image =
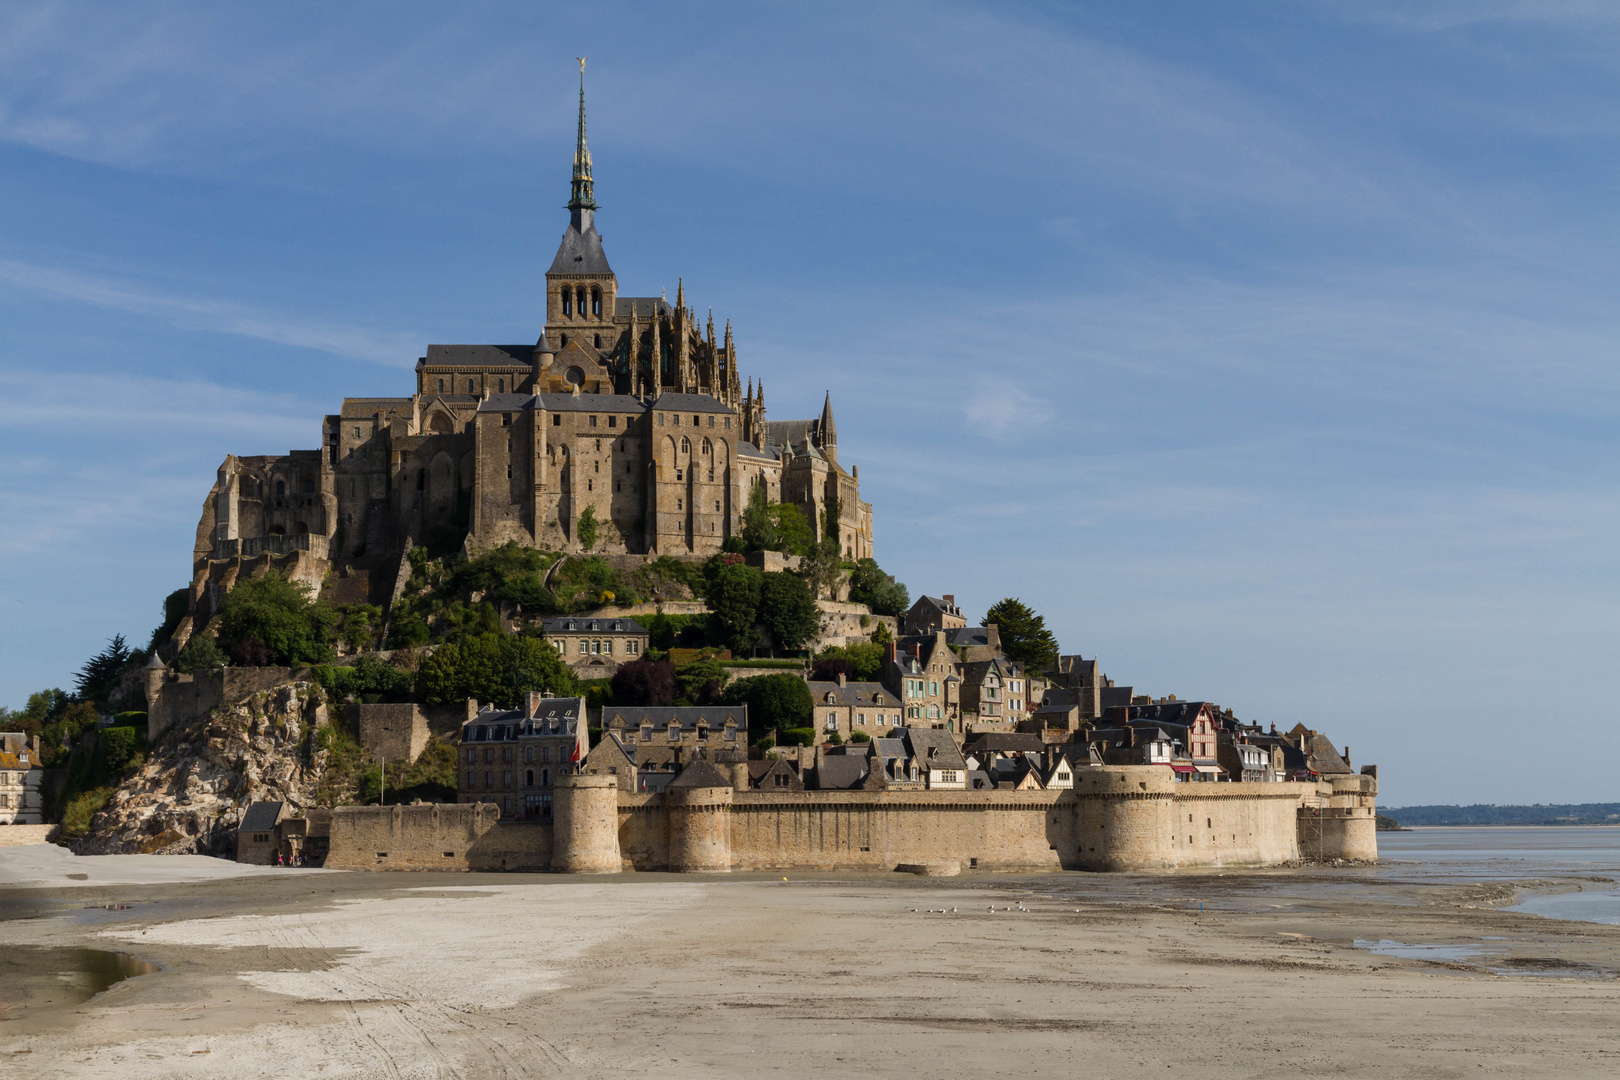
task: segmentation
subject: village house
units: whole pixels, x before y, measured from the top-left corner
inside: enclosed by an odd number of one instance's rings
[[[903,619],[903,632],[907,635],[932,635],[938,632],[966,627],[966,620],[956,602],[953,594],[946,594],[938,598],[923,595],[912,606]]]
[[[631,618],[592,618],[576,616],[546,618],[542,623],[542,637],[556,648],[563,659],[579,677],[587,679],[611,678],[621,663],[637,660],[645,653],[648,642],[648,631]]]
[[[558,698],[530,691],[522,709],[499,711],[487,707],[462,725],[458,747],[458,802],[486,802],[499,806],[502,817],[550,820],[556,777],[574,772],[589,748],[584,698]]]
[[[1023,665],[1002,657],[967,662],[962,665],[961,707],[966,729],[974,733],[992,731],[1016,732],[1034,711],[1029,702],[1030,681],[1026,676]]]
[[[961,719],[961,664],[947,642],[947,634],[943,629],[931,633],[907,636],[887,646],[883,682],[904,702],[906,725],[940,728],[960,734],[963,730]]]
[[[913,755],[902,731],[898,731],[889,737],[874,739],[871,745],[869,766],[873,775],[881,778],[882,787],[895,790],[923,790],[926,786],[926,779],[921,773],[916,759]]]
[[[834,734],[845,740],[858,731],[873,735],[901,724],[900,704],[881,682],[851,682],[841,673],[836,682],[813,680],[807,682],[813,704],[814,725],[820,739],[824,741]]]
[[[622,747],[635,747],[630,757],[638,771],[676,772],[700,754],[714,763],[747,759],[747,705],[714,705],[710,706],[607,706],[603,708],[602,727],[604,737],[611,733],[617,736]]]
[[[963,790],[967,788],[968,765],[950,732],[935,729],[906,727],[904,737],[928,789]]]
[[[275,865],[280,848],[279,825],[291,816],[291,810],[286,803],[278,801],[258,801],[249,805],[236,831],[236,863],[267,866]]]
[[[43,770],[39,763],[39,739],[37,735],[30,740],[21,733],[0,733],[0,825],[38,825],[44,823],[41,785]]]
[[[796,763],[783,758],[777,758],[748,762],[748,780],[750,789],[765,791],[804,791],[804,785]]]

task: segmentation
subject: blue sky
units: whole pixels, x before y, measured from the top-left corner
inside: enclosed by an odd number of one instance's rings
[[[684,280],[696,305],[734,321],[743,373],[765,381],[772,417],[812,416],[830,389],[846,458],[876,508],[878,559],[917,592],[954,592],[973,617],[1006,594],[1042,610],[1064,644],[1143,692],[1212,699],[1260,722],[1308,722],[1381,769],[1384,803],[1615,800],[1617,603],[1617,171],[1620,167],[1620,8],[1594,2],[719,5],[347,4],[0,4],[0,452],[0,704],[59,684],[115,630],[145,641],[165,593],[186,583],[198,511],[221,458],[317,446],[320,418],[346,395],[403,394],[427,342],[527,342],[540,327],[543,275],[564,225],[578,55],[586,55],[600,225],[623,289],[645,296]]]

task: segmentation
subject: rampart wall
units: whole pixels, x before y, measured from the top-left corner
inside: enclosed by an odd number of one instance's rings
[[[793,870],[890,870],[912,864],[996,871],[1059,870],[1123,871],[1196,867],[1277,865],[1301,859],[1377,859],[1373,809],[1377,783],[1369,777],[1347,777],[1331,783],[1177,784],[1155,767],[1119,767],[1089,771],[1073,791],[739,791],[728,788],[674,789],[658,796],[623,793],[605,777],[573,777],[556,792],[556,823],[506,822],[487,804],[351,808],[334,810],[329,867],[356,869],[466,870],[497,869],[599,873],[626,870],[694,872]]]

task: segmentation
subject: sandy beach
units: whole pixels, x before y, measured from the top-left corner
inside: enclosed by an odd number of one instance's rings
[[[1620,1067],[1620,927],[1543,919],[1498,908],[1516,892],[1508,883],[1408,883],[1350,868],[1166,875],[968,876],[945,880],[881,875],[564,878],[559,876],[386,874],[252,870],[201,858],[75,859],[50,849],[0,851],[0,911],[7,940],[0,1070],[13,1077],[183,1077],[1082,1076],[1303,1077],[1612,1076]],[[93,997],[61,973],[63,959],[87,948],[122,953],[158,967]],[[1380,956],[1357,940],[1408,954]]]

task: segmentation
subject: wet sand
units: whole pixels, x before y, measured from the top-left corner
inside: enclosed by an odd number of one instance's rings
[[[0,1075],[22,1077],[448,1077],[835,1076],[1550,1077],[1614,1076],[1620,1069],[1620,927],[1550,920],[1499,909],[1516,891],[1508,883],[1434,883],[1346,869],[1159,875],[989,875],[927,880],[898,875],[560,876],[255,872],[162,883],[161,857],[139,882],[103,884],[94,859],[72,885],[14,873],[0,889],[12,1008],[0,1027]],[[121,952],[161,967],[78,1003],[42,1003],[66,949]],[[1398,956],[1372,954],[1355,941],[1439,947]]]

